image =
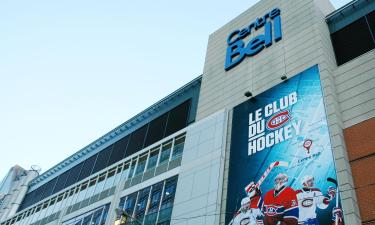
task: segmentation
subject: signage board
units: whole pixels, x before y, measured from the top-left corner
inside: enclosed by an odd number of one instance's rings
[[[244,28],[235,30],[228,35],[227,40],[228,47],[227,45],[225,64],[225,70],[228,71],[242,62],[244,58],[254,56],[260,52],[265,48],[272,46],[273,41],[277,42],[282,39],[281,22],[281,9],[275,8],[267,13],[263,16],[257,19]],[[250,40],[245,45],[244,39],[250,35],[254,32],[264,26],[264,34],[259,35],[255,37]]]
[[[233,117],[227,195],[227,207],[226,224],[239,224],[290,225],[299,224],[330,225],[335,224],[340,225],[344,224],[338,188],[336,180],[336,174],[320,81],[318,66],[314,66],[281,83],[245,102],[233,108]]]

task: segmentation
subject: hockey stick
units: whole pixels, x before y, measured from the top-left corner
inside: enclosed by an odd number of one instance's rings
[[[284,167],[288,167],[288,162],[282,161],[278,161],[271,163],[267,169],[265,171],[261,177],[255,185],[256,188],[259,188],[260,186],[264,181],[270,173],[273,168],[276,167],[280,166]],[[251,188],[251,184],[250,184],[246,186],[245,191],[248,192],[249,192]]]
[[[327,181],[332,183],[336,185],[336,208],[338,208],[339,193],[337,180],[333,178],[329,177],[328,176]],[[335,225],[338,225],[338,217],[336,214],[335,219]]]

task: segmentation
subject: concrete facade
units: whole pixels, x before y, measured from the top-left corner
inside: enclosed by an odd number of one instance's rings
[[[290,77],[316,64],[319,66],[331,138],[340,188],[342,192],[342,199],[345,218],[348,224],[361,224],[360,214],[358,206],[354,183],[343,134],[343,129],[366,120],[375,116],[375,78],[374,74],[375,52],[371,51],[337,68],[329,31],[325,19],[328,13],[332,12],[333,8],[329,1],[316,1],[312,0],[294,1],[287,1],[264,0],[255,5],[212,34],[209,39],[197,115],[197,120],[204,118],[217,110],[224,108],[230,111],[233,107],[246,100],[244,93],[249,91],[255,96],[281,82],[280,77],[284,75]],[[233,30],[242,28],[275,7],[281,8],[282,28],[282,40],[263,50],[255,56],[245,58],[239,65],[228,71],[223,70],[227,44],[226,41],[227,37]],[[225,204],[226,194],[225,187],[227,183],[228,165],[226,162],[224,177],[224,184],[222,208],[222,216],[225,212]],[[228,124],[228,140],[230,136],[230,124]],[[229,151],[229,144],[225,152]],[[251,38],[247,37],[245,43]]]

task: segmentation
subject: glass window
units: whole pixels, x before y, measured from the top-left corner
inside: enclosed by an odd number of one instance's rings
[[[93,166],[95,163],[96,159],[98,155],[99,154],[96,154],[92,156],[84,161],[84,165],[81,172],[79,176],[79,180],[81,180],[91,175],[91,172],[93,168]]]
[[[34,195],[34,201],[33,203],[39,202],[42,198],[44,190],[46,186],[46,184],[43,185],[37,189],[36,190],[36,191]]]
[[[119,207],[120,209],[124,209],[126,197],[122,197],[120,200]]]
[[[148,146],[162,139],[164,136],[166,125],[167,120],[168,116],[168,113],[166,113],[161,116],[157,118],[150,122],[149,127],[146,138],[145,145],[146,146]]]
[[[129,174],[130,167],[130,163],[129,161],[124,164],[124,168],[121,174],[121,180],[126,180],[128,178]]]
[[[172,178],[168,180],[167,179],[164,190],[162,203],[161,208],[162,209],[169,208],[173,206],[173,202],[175,194],[177,182],[177,178]]]
[[[94,214],[93,215],[92,221],[91,224],[94,225],[99,225],[100,220],[102,215],[103,209],[104,208],[99,208],[101,209],[96,210]]]
[[[132,178],[133,177],[136,164],[136,160],[138,159],[134,158],[133,157],[132,161],[129,173],[129,175],[128,179]]]
[[[124,209],[129,215],[133,215],[134,208],[137,196],[137,193],[132,193],[134,194],[129,195],[126,200]]]
[[[188,100],[171,110],[169,113],[165,136],[166,137],[185,127],[187,127],[186,126],[188,122],[188,118],[190,107],[190,100]]]
[[[136,175],[140,174],[144,172],[147,159],[148,154],[147,154],[140,156],[139,159],[135,173],[135,175]]]
[[[87,191],[86,191],[84,199],[86,199],[92,197],[94,195],[95,187],[96,187],[95,185],[97,181],[97,177],[95,178],[90,180],[88,186]]]
[[[371,30],[373,37],[375,38],[374,34],[375,36],[375,10],[370,13],[366,15],[367,20],[369,24],[369,26]],[[375,40],[374,41],[375,43]]]
[[[114,183],[116,171],[116,168],[115,168],[110,171],[108,173],[104,188],[104,190],[106,190],[112,187]]]
[[[84,218],[82,224],[83,225],[90,225],[90,220],[91,222],[92,216],[94,214],[91,214],[85,217]]]
[[[98,156],[96,160],[95,165],[91,174],[93,174],[103,169],[108,166],[109,157],[110,157],[112,151],[113,145],[111,145],[109,146],[103,150],[99,152]]]
[[[159,152],[159,148],[161,147],[158,147],[156,148],[152,150],[151,149],[150,155],[147,166],[147,170],[151,169],[155,167],[157,163]]]
[[[144,221],[143,220],[148,202],[150,190],[150,187],[149,187],[140,191],[138,195],[138,200],[136,205],[135,214],[134,216],[137,220],[142,221]]]
[[[44,216],[46,217],[52,214],[54,207],[55,207],[56,197],[52,199],[49,203],[49,205],[47,209],[46,208],[46,212]]]
[[[183,137],[177,137],[175,140],[172,156],[172,159],[177,158],[177,157],[182,155],[183,150],[185,141],[185,136],[181,136]]]
[[[138,129],[131,134],[130,139],[126,152],[125,156],[129,156],[135,153],[143,148],[144,144],[145,137],[147,130],[148,124],[147,124],[142,127]]]
[[[78,192],[76,203],[83,201],[88,188],[88,183],[90,182],[85,182],[85,183],[81,185],[81,188],[79,194]]]
[[[118,166],[116,172],[114,184],[116,185],[120,183],[121,181],[121,177],[123,168],[123,164],[122,164]]]
[[[339,30],[331,34],[332,43],[333,45],[338,66],[341,65],[369,51],[375,48],[375,44],[372,38],[371,33],[366,21],[365,16],[359,19]]]
[[[166,144],[163,144],[160,158],[159,164],[167,163],[169,160],[172,144],[172,142],[170,142]]]
[[[148,209],[148,214],[156,213],[158,211],[161,198],[163,185],[163,182],[161,182],[152,186],[152,190],[150,198],[150,203]]]
[[[80,191],[80,186],[77,186],[75,189],[75,190],[72,201],[71,201],[70,205],[73,205],[79,201],[77,201]]]
[[[107,165],[111,165],[119,161],[125,157],[125,153],[127,145],[129,140],[129,136],[126,136],[115,143],[113,149],[112,153],[110,157],[109,164]]]
[[[62,205],[63,196],[61,193],[57,198],[55,205],[54,209],[53,207],[52,213],[55,213],[60,210],[61,205]]]
[[[81,163],[77,165],[70,169],[71,172],[70,172],[69,176],[65,185],[65,187],[67,187],[71,185],[76,183],[78,181],[79,175],[83,165],[83,162],[81,162]]]
[[[102,217],[100,224],[100,225],[104,225],[106,221],[107,216],[108,216],[109,205],[110,204],[106,205],[103,212]]]
[[[47,183],[46,182],[46,187],[44,192],[43,195],[42,199],[49,197],[51,195],[52,195],[53,190],[57,180],[57,177],[53,179]]]
[[[38,206],[37,207],[35,211],[34,215],[31,221],[31,223],[36,222],[38,219],[40,214],[41,206],[42,205]]]
[[[106,174],[104,173],[105,174],[101,174],[99,177],[98,181],[96,185],[95,190],[93,195],[100,194],[98,193],[102,192],[104,187]]]
[[[55,187],[53,191],[53,193],[56,193],[63,189],[65,186],[66,181],[69,175],[69,171],[67,171],[65,172],[58,177]]]

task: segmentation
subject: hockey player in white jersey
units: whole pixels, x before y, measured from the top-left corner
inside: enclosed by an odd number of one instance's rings
[[[260,191],[256,186],[254,182],[251,182],[245,189],[247,196],[241,200],[241,208],[236,214],[233,219],[229,224],[232,225],[262,225],[263,223],[262,219],[263,215],[260,209],[260,208],[262,204],[261,192]]]
[[[317,206],[320,209],[326,209],[333,198],[335,198],[336,193],[336,189],[329,186],[327,194],[325,197],[319,189],[314,187],[314,177],[310,176],[304,176],[301,181],[303,188],[296,191],[299,209],[299,224],[304,225],[319,225],[319,222],[317,218],[316,210]]]

